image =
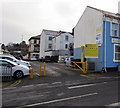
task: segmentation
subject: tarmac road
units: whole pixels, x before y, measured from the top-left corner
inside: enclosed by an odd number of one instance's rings
[[[47,63],[47,76],[45,77],[36,77],[32,80],[28,77],[25,78],[17,81],[17,83],[12,86],[5,88],[2,90],[3,98],[3,106],[10,106],[15,107],[17,106],[22,107],[49,106],[104,106],[108,105],[113,106],[111,105],[117,106],[119,101],[118,92],[119,78],[104,78],[90,77],[86,77],[80,76],[81,72],[77,70],[70,69],[63,64],[51,63]],[[32,66],[34,67],[34,71],[39,73],[39,62],[32,62]]]
[[[18,107],[23,107],[48,106],[104,106],[113,104],[119,102],[118,95],[118,85],[119,81],[114,79],[115,80],[96,82],[97,81],[82,82],[76,83],[76,85],[74,81],[69,81],[61,82],[63,81],[58,82],[48,83],[39,83],[25,86],[21,86],[17,87],[9,88],[3,90],[3,106],[10,106],[15,107],[20,106]]]

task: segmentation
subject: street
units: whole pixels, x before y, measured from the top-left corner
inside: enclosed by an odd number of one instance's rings
[[[53,63],[47,63],[47,69],[46,67],[47,72],[47,76],[45,77],[38,77],[31,80],[31,79],[27,77],[23,79],[19,80],[21,82],[17,84],[16,85],[5,88],[4,87],[2,91],[3,101],[3,106],[22,107],[27,107],[46,106],[108,106],[117,105],[119,101],[118,92],[118,85],[120,82],[118,78],[100,79],[102,78],[89,78],[80,76],[80,71],[78,70],[72,70],[67,67],[63,64]],[[38,62],[33,62],[32,65],[34,68],[35,72],[38,72],[39,64]]]

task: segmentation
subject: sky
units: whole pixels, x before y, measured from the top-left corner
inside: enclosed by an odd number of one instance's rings
[[[120,0],[1,0],[0,5],[0,43],[4,43],[6,45],[9,43],[13,42],[14,43],[19,43],[23,40],[27,42],[28,44],[28,39],[33,36],[40,35],[43,29],[59,31],[60,30],[68,32],[72,32],[72,30],[75,26],[83,13],[86,7],[87,6],[91,6],[100,9],[108,11],[115,13],[118,13],[118,3]]]

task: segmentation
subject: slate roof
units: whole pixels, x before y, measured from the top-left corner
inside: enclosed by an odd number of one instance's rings
[[[30,41],[32,39],[40,39],[40,36],[42,35],[36,35],[38,36],[33,36],[28,40]]]

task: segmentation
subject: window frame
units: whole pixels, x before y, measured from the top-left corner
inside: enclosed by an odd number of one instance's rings
[[[120,52],[116,52],[116,48],[115,50],[116,46],[119,46],[120,48],[120,44],[114,44],[114,56],[113,61],[116,62],[120,62],[120,60],[116,60],[116,55],[115,57],[116,53],[120,54]]]
[[[111,31],[110,29],[111,33],[111,36],[114,37],[119,37],[119,23],[115,22],[111,22]],[[113,29],[114,31],[117,30],[117,35],[113,35]],[[116,24],[117,28],[115,29],[113,28],[113,24]]]
[[[69,49],[68,48],[68,44],[65,44],[65,49]],[[67,45],[67,48],[66,47]]]
[[[48,49],[52,49],[52,45],[50,42],[48,45]],[[49,47],[50,45],[51,47],[51,48]]]
[[[65,35],[65,41],[69,41],[69,36],[67,35]],[[66,39],[66,37],[67,37],[67,38]]]
[[[52,36],[49,36],[48,39],[50,41],[52,41]]]

